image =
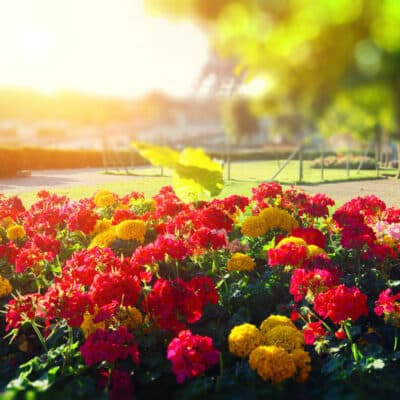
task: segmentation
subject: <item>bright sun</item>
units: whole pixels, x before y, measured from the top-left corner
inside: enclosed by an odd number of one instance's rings
[[[131,96],[139,96],[150,90],[159,89],[178,96],[188,94],[207,56],[208,49],[207,40],[203,33],[188,23],[177,24],[161,18],[150,17],[145,14],[140,0],[37,0],[33,1],[19,0],[0,0],[0,53],[2,57],[0,68],[0,85],[23,86],[47,92],[70,89],[101,95]]]

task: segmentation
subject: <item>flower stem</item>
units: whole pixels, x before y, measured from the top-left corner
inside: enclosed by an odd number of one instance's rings
[[[42,346],[46,353],[47,351],[48,353],[48,349],[44,338],[37,326],[35,322],[32,322],[32,327],[36,334]]]
[[[219,359],[219,374],[217,378],[216,385],[216,392],[219,392],[221,388],[221,384],[223,376],[224,368],[223,359],[222,354],[220,354]]]

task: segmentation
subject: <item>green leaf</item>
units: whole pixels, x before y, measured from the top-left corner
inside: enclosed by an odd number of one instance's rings
[[[133,142],[132,146],[138,150],[140,154],[154,165],[168,167],[174,171],[173,180],[173,186],[176,193],[182,200],[191,201],[206,199],[219,194],[223,187],[223,171],[220,164],[210,159],[208,155],[202,149],[186,148],[180,153],[166,146],[157,146],[143,143]]]
[[[152,165],[157,166],[164,166],[169,168],[174,169],[179,159],[179,152],[176,151],[166,146],[160,146],[152,145],[144,143],[136,142],[132,142],[131,146],[137,150],[141,156],[148,160]]]

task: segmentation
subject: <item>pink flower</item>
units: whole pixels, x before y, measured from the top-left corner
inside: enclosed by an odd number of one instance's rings
[[[167,350],[167,359],[172,362],[172,369],[176,377],[177,383],[183,383],[186,379],[198,376],[205,372],[207,368],[212,366],[218,362],[220,354],[220,352],[214,348],[212,339],[207,336],[193,335],[190,330],[186,330],[179,332],[178,336],[169,343]]]

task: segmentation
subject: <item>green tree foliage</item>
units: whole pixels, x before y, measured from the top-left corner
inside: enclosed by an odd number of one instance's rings
[[[185,15],[199,20],[212,35],[213,42],[221,54],[237,59],[241,67],[245,68],[248,78],[268,74],[271,84],[269,92],[265,95],[263,103],[265,110],[277,110],[286,114],[300,112],[304,115],[314,117],[321,114],[339,90],[350,85],[378,82],[385,84],[393,93],[399,111],[400,107],[399,72],[400,64],[400,3],[396,0],[323,0],[319,1],[305,0],[222,0],[218,1],[176,0],[169,2],[162,2],[155,0],[147,0],[148,7],[172,15]]]
[[[232,138],[234,143],[239,143],[243,140],[256,134],[259,132],[259,121],[258,119],[251,110],[249,101],[242,97],[229,98],[223,105],[222,114],[224,126],[228,134]]]

